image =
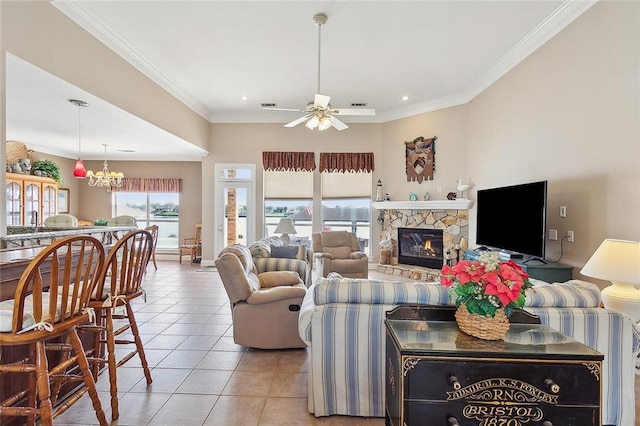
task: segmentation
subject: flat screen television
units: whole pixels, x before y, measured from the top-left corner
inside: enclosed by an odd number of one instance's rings
[[[486,189],[478,189],[477,194],[477,209],[476,244],[491,249],[503,250],[517,257],[526,256],[544,259],[545,251],[547,181],[529,183]]]

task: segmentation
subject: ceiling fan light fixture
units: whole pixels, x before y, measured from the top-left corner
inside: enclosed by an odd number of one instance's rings
[[[370,116],[375,115],[375,109],[361,109],[335,108],[331,106],[330,101],[331,97],[326,95],[321,94],[321,30],[328,20],[326,14],[317,14],[312,18],[318,30],[317,57],[317,91],[312,102],[308,103],[305,109],[278,108],[273,104],[262,103],[262,108],[267,110],[296,111],[303,112],[305,115],[287,123],[283,126],[289,128],[294,127],[306,121],[305,125],[308,129],[313,130],[317,128],[321,131],[328,129],[332,127],[340,131],[349,127],[335,116],[344,116],[349,115]],[[366,106],[366,103],[351,104],[361,106]]]
[[[328,116],[323,116],[320,120],[319,124],[318,125],[318,129],[319,131],[323,131],[328,129],[333,126]]]
[[[312,130],[319,126],[320,122],[320,119],[318,115],[312,115],[314,116],[310,118],[305,125],[308,129]]]

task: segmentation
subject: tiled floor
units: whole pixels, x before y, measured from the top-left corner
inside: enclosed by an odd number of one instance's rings
[[[306,349],[288,350],[255,350],[234,344],[231,332],[231,317],[227,297],[217,272],[200,272],[198,266],[180,265],[175,261],[160,261],[156,272],[150,264],[144,285],[148,302],[138,301],[134,305],[154,383],[147,386],[137,357],[118,369],[118,382],[120,417],[111,425],[280,425],[384,425],[384,419],[335,416],[316,418],[307,411],[307,353]],[[56,419],[56,424],[81,425],[98,424],[89,399],[87,395]],[[109,383],[106,371],[100,377],[97,384],[103,408],[110,420]]]

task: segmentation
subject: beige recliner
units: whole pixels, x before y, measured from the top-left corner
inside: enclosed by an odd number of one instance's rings
[[[322,273],[322,277],[326,277],[331,272],[335,272],[347,278],[368,278],[368,258],[366,254],[360,251],[360,246],[356,234],[351,232],[343,231],[326,231],[328,232],[313,233],[312,237],[315,265],[317,272]]]
[[[250,250],[243,245],[230,245],[221,251],[215,263],[230,301],[232,313],[234,343],[250,347],[265,349],[303,348],[305,345],[298,333],[298,317],[301,304],[307,289],[299,274],[289,271],[278,271],[258,273],[253,263]]]

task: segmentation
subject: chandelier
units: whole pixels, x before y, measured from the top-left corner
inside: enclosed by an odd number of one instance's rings
[[[123,183],[124,174],[121,172],[117,172],[109,171],[108,164],[106,159],[107,151],[107,144],[101,144],[104,146],[105,154],[105,160],[103,163],[103,167],[102,171],[98,171],[94,173],[93,171],[89,170],[86,175],[89,180],[88,182],[89,186],[105,187],[109,188],[114,187],[121,187]]]

